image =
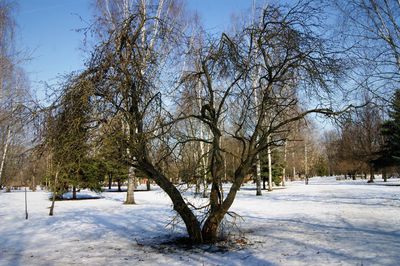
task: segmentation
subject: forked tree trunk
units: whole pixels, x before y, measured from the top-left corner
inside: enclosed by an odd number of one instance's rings
[[[235,172],[235,177],[232,185],[224,201],[216,208],[211,210],[211,212],[209,216],[204,223],[202,230],[203,243],[215,243],[218,239],[218,233],[219,227],[224,217],[233,203],[243,181],[245,175],[253,164],[254,161],[248,159],[239,166]]]
[[[201,227],[200,223],[197,218],[193,213],[184,200],[181,195],[178,189],[169,180],[150,163],[146,160],[142,160],[139,165],[140,165],[141,170],[155,181],[157,185],[165,191],[173,202],[173,209],[179,214],[183,221],[186,227],[189,237],[193,243],[203,243],[203,239],[201,231]]]

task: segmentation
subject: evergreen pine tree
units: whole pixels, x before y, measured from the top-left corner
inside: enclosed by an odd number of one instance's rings
[[[391,109],[389,112],[389,119],[383,124],[382,129],[382,134],[385,140],[382,151],[380,152],[381,156],[376,160],[374,162],[376,168],[380,168],[388,166],[393,166],[400,165],[400,88],[395,93],[391,105]]]

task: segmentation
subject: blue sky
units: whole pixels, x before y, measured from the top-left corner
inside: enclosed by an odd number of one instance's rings
[[[43,82],[50,84],[54,84],[60,76],[69,72],[82,69],[86,54],[82,51],[83,45],[83,34],[75,30],[85,27],[90,20],[93,13],[91,6],[92,0],[17,0],[18,8],[16,14],[16,18],[18,26],[17,31],[17,45],[20,50],[25,50],[29,54],[30,60],[24,62],[24,67],[29,77],[31,84],[33,90],[39,92],[39,98],[43,97]],[[252,0],[187,0],[187,7],[192,10],[196,10],[200,16],[206,28],[213,31],[221,31],[229,25],[232,14],[237,14],[249,9],[252,4]]]

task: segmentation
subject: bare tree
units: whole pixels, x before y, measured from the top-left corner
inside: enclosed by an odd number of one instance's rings
[[[289,8],[269,6],[261,11],[256,24],[245,25],[235,34],[224,34],[218,39],[211,37],[196,49],[185,49],[192,38],[185,38],[185,22],[175,1],[165,5],[145,6],[141,3],[130,5],[126,16],[116,22],[95,50],[86,70],[79,78],[91,84],[96,108],[107,114],[104,119],[119,115],[125,124],[126,135],[120,147],[127,150],[125,161],[156,182],[171,198],[174,209],[182,219],[192,241],[196,243],[215,242],[218,238],[219,227],[234,201],[237,193],[246,177],[251,171],[258,155],[273,145],[282,145],[289,125],[303,119],[310,113],[335,114],[331,109],[320,105],[306,109],[299,109],[299,93],[307,93],[311,96],[329,96],[331,81],[341,74],[341,63],[328,49],[324,40],[317,35],[315,28],[318,23],[318,10],[306,1]],[[184,153],[195,154],[190,144],[202,142],[208,147],[208,151],[199,149],[201,154],[193,156],[194,160],[207,157],[207,170],[211,185],[208,204],[204,206],[196,206],[186,201],[174,183],[175,177],[168,175],[175,174],[165,164],[180,162]],[[227,193],[223,194],[221,183],[226,174],[226,159],[233,155],[235,160],[232,164],[232,183]],[[191,121],[197,121],[210,134],[179,134],[180,128],[190,126]],[[189,109],[177,101],[184,94],[189,102],[199,103],[197,108]],[[225,143],[229,141],[237,146],[237,152],[231,154]],[[196,216],[197,210],[204,210],[201,216]],[[191,60],[180,60],[187,55]],[[182,67],[181,61],[186,62],[186,66]]]
[[[372,92],[374,96],[378,96],[387,101],[392,90],[397,88],[400,80],[400,24],[398,19],[400,15],[400,2],[393,0],[352,0],[348,1],[336,0],[334,2],[342,22],[342,27],[340,36],[345,37],[340,42],[344,43],[346,49],[348,49],[348,55],[354,62],[354,78],[356,86],[366,87]]]

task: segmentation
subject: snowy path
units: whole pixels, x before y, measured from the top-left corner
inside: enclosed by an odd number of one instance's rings
[[[301,183],[293,182],[285,189],[280,189],[270,193],[266,192],[260,197],[254,196],[255,192],[250,185],[242,188],[231,210],[243,217],[243,221],[237,221],[240,229],[229,228],[231,232],[242,235],[250,244],[241,249],[239,245],[228,251],[205,251],[208,247],[186,250],[157,244],[185,233],[180,225],[173,230],[166,226],[174,216],[169,201],[160,190],[135,193],[138,205],[132,206],[122,205],[125,193],[103,193],[104,198],[96,200],[72,201],[56,202],[55,217],[47,216],[49,203],[46,192],[29,192],[29,220],[24,220],[24,193],[20,191],[9,193],[0,192],[0,265],[187,265],[400,265],[400,186],[366,185],[364,181],[340,181],[322,179],[311,179],[310,185],[306,186]],[[399,184],[400,180],[390,181]]]

